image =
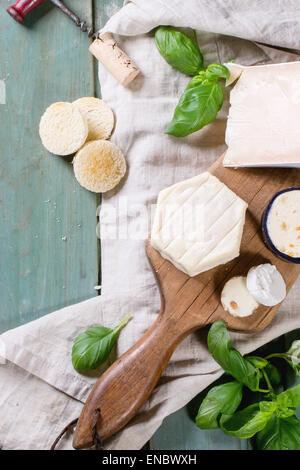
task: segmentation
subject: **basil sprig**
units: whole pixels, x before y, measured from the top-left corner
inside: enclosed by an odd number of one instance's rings
[[[98,326],[92,327],[81,333],[75,338],[72,350],[72,362],[73,366],[78,372],[82,372],[95,369],[107,360],[117,340],[120,330],[124,327],[131,317],[130,315],[127,315],[119,325],[112,329],[102,326]]]
[[[261,450],[300,449],[300,422],[295,415],[296,408],[300,403],[300,384],[282,392],[277,395],[273,388],[281,384],[281,376],[278,370],[269,360],[274,357],[284,358],[298,373],[298,362],[300,351],[300,341],[294,342],[287,353],[272,354],[264,358],[257,356],[249,356],[243,357],[233,346],[224,322],[219,320],[211,326],[208,336],[208,347],[213,357],[222,367],[226,372],[237,380],[213,387],[207,394],[200,406],[196,419],[197,426],[203,429],[213,429],[220,427],[226,434],[239,438],[249,438],[256,436],[256,447]],[[252,391],[246,393],[245,386]],[[260,385],[261,381],[264,388]]]
[[[155,41],[157,48],[168,64],[185,74],[190,75],[196,75],[203,67],[203,57],[199,49],[195,43],[183,33],[174,29],[169,26],[159,26],[155,33]]]
[[[192,78],[181,96],[174,112],[172,120],[166,129],[166,133],[179,137],[183,137],[199,130],[208,124],[214,121],[223,103],[223,90],[219,82],[220,78],[229,78],[229,70],[224,66],[220,64],[210,64],[205,71],[203,70]]]
[[[223,90],[218,79],[228,79],[230,74],[229,70],[224,65],[216,63],[210,64],[205,70],[203,67],[203,57],[198,47],[192,40],[182,33],[169,26],[161,26],[156,30],[155,37],[156,45],[160,53],[170,65],[188,75],[194,75],[181,96],[174,112],[173,117],[165,132],[178,137],[183,137],[199,130],[208,124],[214,121],[223,103]]]
[[[248,387],[251,391],[259,391],[259,382],[260,378],[259,369],[253,365],[253,363],[243,358],[243,356],[233,347],[224,321],[216,321],[211,327],[208,334],[208,347],[214,359],[224,370],[226,372],[231,375],[237,380]]]

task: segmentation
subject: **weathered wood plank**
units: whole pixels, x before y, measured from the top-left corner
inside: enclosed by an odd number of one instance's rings
[[[97,197],[81,188],[74,178],[70,159],[53,156],[42,147],[38,133],[39,120],[46,106],[55,101],[70,101],[85,95],[94,95],[93,60],[88,51],[90,40],[61,12],[47,2],[26,19],[26,26],[19,25],[10,18],[2,4],[0,12],[0,33],[1,43],[0,78],[6,81],[6,104],[0,104],[1,110],[0,140],[1,144],[1,170],[0,184],[2,224],[0,253],[1,273],[1,284],[0,330],[3,331],[31,320],[63,306],[97,295],[94,287],[98,282],[98,242],[95,231]],[[92,23],[92,1],[73,0],[72,8],[88,22]]]

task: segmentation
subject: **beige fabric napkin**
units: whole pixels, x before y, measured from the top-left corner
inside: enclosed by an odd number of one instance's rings
[[[92,386],[96,379],[77,374],[72,367],[70,356],[74,336],[90,326],[100,324],[114,327],[128,312],[134,317],[121,333],[118,344],[119,356],[135,343],[154,321],[160,306],[159,293],[145,254],[144,242],[151,227],[150,208],[162,188],[206,170],[225,149],[224,135],[228,110],[228,90],[223,108],[216,121],[202,130],[184,139],[167,136],[163,132],[188,78],[170,67],[159,54],[154,44],[153,33],[144,34],[159,24],[172,24],[197,29],[198,42],[207,62],[216,61],[225,62],[233,58],[239,63],[250,65],[265,62],[299,60],[298,56],[265,46],[259,46],[247,39],[300,50],[298,30],[300,6],[298,1],[275,2],[252,0],[250,9],[248,1],[220,1],[137,0],[123,7],[108,23],[105,29],[123,35],[116,38],[120,45],[141,68],[142,74],[127,88],[122,88],[100,65],[99,72],[103,99],[111,105],[117,117],[117,126],[111,141],[120,146],[126,156],[129,169],[125,180],[118,190],[104,197],[101,213],[103,295],[55,312],[33,322],[5,333],[0,338],[0,355],[4,358],[0,367],[0,446],[4,449],[48,449],[56,436],[67,423],[78,416]],[[128,426],[105,443],[107,449],[140,449],[152,435],[166,416],[182,407],[222,373],[207,351],[206,344],[206,331],[200,331],[184,340],[175,352],[158,385],[147,402]],[[300,326],[300,284],[299,279],[271,324],[264,332],[253,335],[232,333],[234,342],[244,354],[284,333]],[[67,435],[57,448],[72,449],[72,436]]]

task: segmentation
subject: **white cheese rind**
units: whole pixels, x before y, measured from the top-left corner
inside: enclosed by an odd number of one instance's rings
[[[252,296],[261,304],[267,306],[274,306],[283,301],[286,296],[286,285],[283,278],[275,266],[268,263],[251,268],[249,271],[247,277],[247,287]]]
[[[194,276],[222,264],[226,263],[239,255],[241,241],[245,219],[247,204],[224,184],[209,173],[205,172],[197,176],[169,187],[159,193],[151,236],[151,245],[159,251],[162,256],[172,262],[176,267],[190,276]]]
[[[242,72],[245,67],[241,65],[233,63],[225,63],[224,65],[228,68],[230,72],[230,76],[229,77],[226,81],[225,85],[228,86],[235,82],[240,76]]]
[[[300,167],[300,137],[299,126],[300,104],[300,62],[292,62],[290,63],[274,64],[246,67],[242,67],[241,73],[230,94],[230,106],[225,138],[228,149],[224,158],[223,164],[230,167],[259,166]],[[238,64],[233,65],[238,69]]]

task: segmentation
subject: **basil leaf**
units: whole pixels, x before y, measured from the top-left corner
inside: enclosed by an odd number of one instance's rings
[[[277,397],[278,409],[276,413],[278,417],[285,418],[291,416],[295,413],[297,407],[300,403],[300,384],[296,386],[281,393]]]
[[[203,57],[199,49],[190,38],[189,38],[184,34],[168,26],[159,26],[155,33],[155,43],[160,53],[169,65],[188,75],[195,75],[203,68]]]
[[[259,390],[259,370],[248,361],[233,347],[224,321],[217,321],[211,325],[208,335],[208,348],[216,362],[228,373],[234,377],[238,381],[247,386],[250,390],[255,391]]]
[[[91,327],[84,332],[79,334],[75,339],[72,349],[72,363],[74,368],[79,372],[81,372],[96,368],[101,364],[107,360],[117,340],[119,332],[123,326],[127,323],[131,315],[127,315],[121,323],[113,329],[100,326]]]
[[[300,384],[296,386],[285,391],[278,395],[278,400],[284,400],[287,404],[288,402],[291,406],[295,406],[300,405]]]
[[[295,415],[284,419],[281,419],[274,415],[273,415],[263,430],[259,431],[256,437],[257,446],[259,450],[300,450],[300,422]]]
[[[242,399],[242,385],[238,382],[235,381],[213,387],[204,399],[199,409],[196,419],[197,426],[202,429],[215,429],[219,427],[218,422],[218,418],[221,413],[229,414],[233,414],[239,405]]]
[[[265,368],[265,371],[270,380],[272,385],[279,385],[281,381],[281,375],[279,371],[273,364],[269,363],[268,364]]]
[[[223,414],[220,420],[220,426],[224,433],[239,438],[250,438],[265,427],[275,410],[277,406],[275,402],[270,402],[262,401],[262,402],[253,404],[242,410],[230,416]]]
[[[263,369],[264,368],[268,365],[268,361],[266,359],[256,356],[247,356],[245,359],[252,364],[255,368],[259,369]]]
[[[221,86],[217,80],[211,81],[209,80],[199,81],[199,84],[191,88],[187,88],[182,95],[175,109],[173,117],[165,132],[178,137],[183,137],[199,130],[214,120],[223,103],[223,91]]]
[[[205,71],[201,71],[190,80],[185,90],[187,90],[191,88],[193,88],[199,85],[205,81],[206,80],[206,73]]]
[[[228,79],[230,75],[230,73],[229,69],[225,66],[221,64],[215,63],[209,64],[206,70],[206,75],[208,79],[215,78],[221,78]]]

